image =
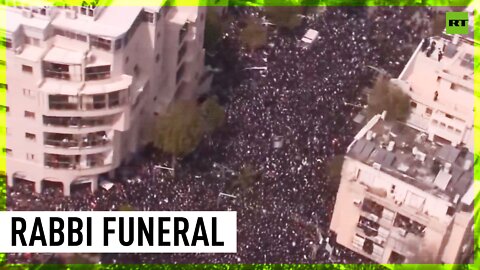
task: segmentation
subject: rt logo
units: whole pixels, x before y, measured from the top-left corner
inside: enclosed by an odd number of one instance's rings
[[[449,34],[468,34],[469,32],[468,23],[468,19],[469,15],[468,12],[447,12],[446,15],[446,33]]]

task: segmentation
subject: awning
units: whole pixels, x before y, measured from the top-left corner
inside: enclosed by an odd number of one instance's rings
[[[78,64],[78,65],[82,64],[83,58],[84,60],[84,55],[81,53],[69,50],[64,49],[59,47],[52,47],[44,57],[44,61],[63,64]]]

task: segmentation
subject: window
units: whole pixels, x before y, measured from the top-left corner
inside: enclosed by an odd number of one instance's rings
[[[155,58],[155,62],[158,63],[160,59],[160,55],[157,53]]]
[[[122,39],[118,39],[116,40],[115,41],[115,50],[117,50],[121,49],[122,45]]]
[[[150,23],[154,23],[155,19],[155,15],[154,14],[150,12],[144,11],[143,14],[143,21],[149,22]]]
[[[129,61],[129,57],[127,55],[125,58],[125,64],[128,64]]]
[[[90,36],[90,43],[92,47],[94,47],[105,50],[109,51],[111,48],[111,40],[110,40],[95,36]]]
[[[159,39],[161,35],[160,31],[158,31],[156,35],[156,39],[158,40]]]
[[[438,122],[437,120],[433,120],[432,122],[435,126],[436,124],[437,126]]]
[[[8,148],[3,148],[3,153],[7,155],[11,155],[12,154],[12,150]]]
[[[0,89],[6,89],[4,90],[8,91],[8,84],[2,83],[0,83]]]
[[[426,110],[426,114],[429,116],[431,116],[433,111],[432,110],[431,108],[427,108]]]
[[[27,160],[34,160],[35,159],[35,155],[30,153],[27,153],[26,156]]]
[[[31,90],[29,89],[25,89],[24,87],[23,92],[23,94],[26,96],[32,97],[34,94],[35,93]]]
[[[446,126],[446,124],[442,122],[440,124],[441,127],[445,128]]]
[[[448,207],[447,212],[446,214],[450,216],[453,216],[455,213],[455,208],[453,207]]]
[[[417,107],[417,103],[412,101],[411,103],[410,101],[410,105],[412,108],[416,108]]]
[[[108,94],[108,100],[109,106],[110,108],[115,107],[120,105],[120,91],[116,91]]]
[[[105,65],[103,66],[87,67],[85,70],[85,80],[89,81],[90,80],[97,80],[110,78],[110,65]]]
[[[25,133],[25,137],[30,140],[35,140],[36,139],[36,135],[31,133]]]
[[[139,65],[135,65],[133,71],[135,76],[138,76],[140,74],[140,70],[138,66]]]
[[[461,130],[459,129],[455,129],[455,131],[457,134],[461,134]]]
[[[62,64],[49,62],[44,62],[43,68],[45,76],[45,77],[56,78],[56,79],[69,80],[70,78],[70,70],[69,65]]]
[[[455,129],[451,126],[449,126],[447,127],[449,131],[453,131]]]
[[[32,73],[33,71],[33,70],[32,66],[24,65],[22,65],[22,70],[23,72]]]
[[[0,106],[0,110],[8,113],[9,111],[9,106],[1,105]]]
[[[52,110],[74,110],[78,109],[78,96],[60,95],[50,95],[49,98],[49,108]]]
[[[30,111],[25,111],[24,114],[25,117],[28,118],[35,118],[35,113]]]
[[[26,43],[29,44],[36,46],[39,46],[40,44],[40,40],[37,38],[29,37],[26,39]]]
[[[445,114],[446,117],[450,119],[454,119],[454,117],[453,116],[449,114]]]

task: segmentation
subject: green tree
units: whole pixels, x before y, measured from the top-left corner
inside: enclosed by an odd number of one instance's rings
[[[368,105],[367,109],[369,118],[384,111],[387,111],[386,118],[387,121],[392,121],[396,120],[403,121],[407,119],[410,112],[410,99],[408,95],[404,93],[399,87],[391,83],[389,78],[385,75],[380,75],[377,79],[371,92],[368,97]]]
[[[241,42],[252,51],[262,47],[267,43],[267,32],[265,27],[261,25],[261,24],[256,18],[250,17],[247,21],[247,25],[241,32],[239,37]]]
[[[135,211],[135,208],[129,204],[123,204],[119,206],[118,211]]]
[[[270,22],[274,24],[278,27],[284,29],[291,30],[297,27],[301,24],[301,19],[299,15],[304,12],[304,8],[299,6],[266,6],[265,9],[265,13]]]
[[[225,113],[224,109],[218,102],[218,98],[214,96],[209,98],[201,104],[202,115],[205,123],[205,130],[207,133],[211,133],[215,130],[223,125],[225,121]]]
[[[204,123],[198,106],[195,102],[185,101],[179,101],[172,104],[165,115],[159,117],[154,138],[154,144],[155,146],[172,155],[172,167],[175,167],[177,158],[186,155],[193,151],[202,139],[204,132]]]

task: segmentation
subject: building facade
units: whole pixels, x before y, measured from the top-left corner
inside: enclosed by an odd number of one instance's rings
[[[208,89],[212,77],[204,68],[203,39],[206,7],[121,7],[112,2],[111,6],[59,7],[7,7],[6,41],[7,79],[6,91],[7,147],[3,150],[6,154],[8,186],[20,180],[34,182],[36,192],[41,192],[47,182],[62,183],[64,195],[69,195],[71,186],[78,184],[90,184],[93,190],[98,186],[98,175],[113,171],[148,139],[147,135],[156,115],[163,113],[172,100],[194,98]]]
[[[342,169],[341,179],[330,227],[338,243],[378,263],[456,263],[464,261],[473,251],[473,203],[475,195],[473,181],[473,154],[466,148],[457,147],[428,140],[428,135],[402,123],[385,122],[381,115],[376,115],[362,128],[348,148]]]
[[[474,152],[474,100],[479,98],[474,95],[474,42],[473,37],[457,35],[445,35],[431,38],[427,44],[421,43],[398,78],[392,81],[402,88],[404,92],[411,97],[411,114],[406,123],[419,130],[428,133],[428,140],[440,139],[455,146],[459,145],[466,146],[470,151]]]

